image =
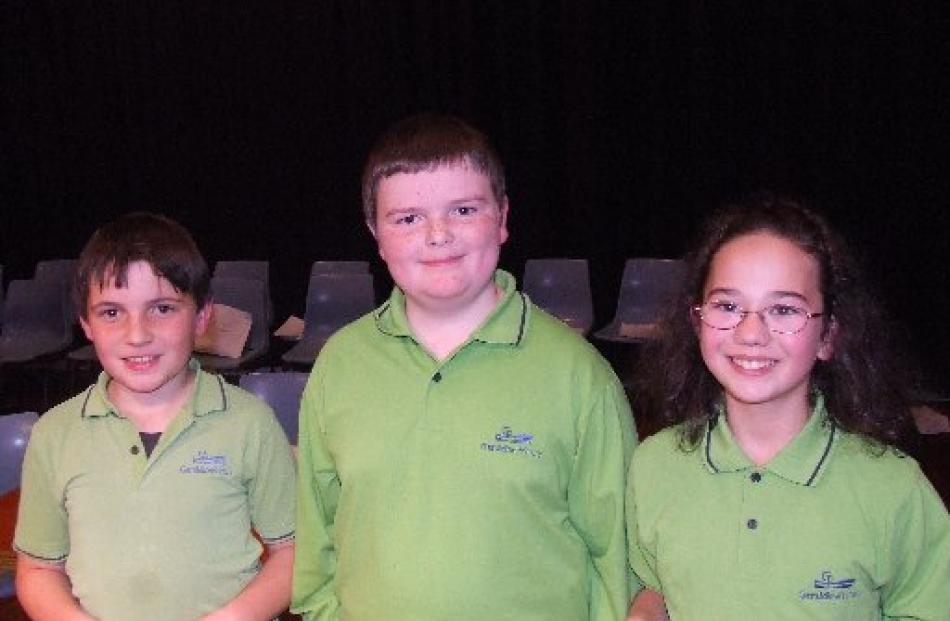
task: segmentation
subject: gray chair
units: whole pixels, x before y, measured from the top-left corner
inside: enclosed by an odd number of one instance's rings
[[[587,334],[593,323],[593,304],[590,286],[588,262],[584,259],[531,259],[526,261],[522,285],[522,289],[534,303],[561,320],[582,334]]]
[[[369,273],[369,262],[356,260],[318,260],[313,263],[311,269],[311,275],[318,274],[364,274]]]
[[[22,462],[33,424],[38,420],[38,414],[34,412],[24,412],[20,413],[0,415],[0,494],[4,494],[19,487]]]
[[[251,315],[252,324],[244,350],[239,358],[231,358],[203,353],[196,355],[205,370],[224,372],[246,367],[266,354],[269,348],[268,301],[264,282],[252,279],[216,276],[211,279],[211,291],[215,302],[245,311]]]
[[[267,373],[253,373],[242,375],[239,382],[240,386],[264,401],[273,409],[277,419],[283,428],[291,445],[298,445],[298,418],[302,393],[309,377],[309,373],[297,372],[269,372]]]
[[[266,297],[267,308],[266,327],[271,326],[273,319],[273,305],[270,288],[269,267],[269,260],[224,260],[216,262],[212,276],[217,277],[240,278],[261,281],[264,285],[264,290]]]
[[[373,277],[369,274],[334,274],[312,273],[310,279],[307,296],[304,331],[300,341],[282,356],[283,361],[290,364],[303,365],[312,364],[320,350],[329,337],[340,328],[373,309],[375,300],[373,284]]]
[[[11,280],[7,293],[3,331],[0,335],[0,363],[22,363],[65,350],[73,342],[72,323],[67,317],[67,293],[59,283],[34,280]]]
[[[684,261],[673,259],[635,258],[626,261],[617,303],[616,314],[609,324],[595,333],[596,338],[608,341],[634,343],[650,340],[655,337],[656,324],[668,306],[685,276],[686,268]]]
[[[66,304],[67,319],[71,322],[71,326],[78,325],[78,318],[73,297],[73,286],[75,281],[78,259],[40,260],[35,266],[34,279],[40,281],[56,283],[63,288]]]

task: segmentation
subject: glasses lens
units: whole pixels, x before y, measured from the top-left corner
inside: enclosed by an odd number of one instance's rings
[[[781,333],[795,333],[804,328],[808,319],[807,311],[797,307],[779,304],[771,306],[763,310],[762,314],[770,331]]]
[[[700,316],[703,322],[715,329],[730,329],[736,327],[742,318],[741,309],[735,305],[716,302],[707,302],[699,308]]]

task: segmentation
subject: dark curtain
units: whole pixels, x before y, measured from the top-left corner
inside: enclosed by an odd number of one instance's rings
[[[920,3],[829,2],[435,1],[376,2],[332,0],[245,3],[199,0],[61,2],[9,0],[0,6],[0,202],[3,212],[0,258],[7,278],[28,276],[36,259],[75,256],[95,225],[129,209],[163,210],[191,228],[209,258],[269,258],[273,262],[279,310],[300,310],[309,262],[317,258],[372,258],[375,250],[359,216],[359,173],[362,159],[377,133],[394,119],[424,109],[458,112],[493,135],[508,166],[513,231],[502,262],[518,274],[526,257],[579,256],[591,259],[599,323],[609,320],[623,259],[629,256],[673,256],[681,253],[701,216],[722,199],[764,186],[816,199],[848,237],[862,248],[886,298],[924,360],[945,377],[950,370],[942,355],[950,343],[943,311],[950,304],[946,208],[948,25],[945,15]]]

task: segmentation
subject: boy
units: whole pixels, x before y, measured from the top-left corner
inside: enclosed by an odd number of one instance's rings
[[[483,135],[456,118],[426,115],[396,123],[374,146],[363,175],[365,219],[396,285],[390,299],[375,311],[339,331],[322,350],[303,397],[300,426],[298,518],[301,553],[295,561],[293,609],[309,620],[470,621],[616,621],[624,617],[632,583],[626,564],[623,501],[625,471],[636,437],[624,392],[608,364],[572,330],[535,307],[515,286],[513,276],[496,269],[500,247],[506,241],[508,205],[501,163]]]
[[[36,621],[149,619],[175,621],[275,618],[288,604],[293,553],[294,463],[286,438],[266,404],[200,369],[191,356],[195,339],[206,329],[211,311],[208,267],[184,228],[161,216],[137,212],[98,229],[79,258],[76,293],[83,331],[94,345],[103,370],[97,384],[45,414],[34,428],[24,463],[20,510],[14,542],[18,555],[16,592],[27,614]],[[260,566],[261,547],[250,531],[253,525],[267,549],[267,560]]]

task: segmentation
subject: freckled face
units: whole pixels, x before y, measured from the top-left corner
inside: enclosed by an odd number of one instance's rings
[[[750,313],[733,330],[717,330],[697,321],[700,349],[707,367],[723,387],[729,411],[748,406],[807,408],[810,372],[817,360],[827,360],[832,354],[831,342],[822,337],[825,317],[811,318],[799,333],[781,334],[770,331],[758,314]],[[817,260],[786,239],[767,232],[759,232],[738,237],[723,245],[713,257],[704,290],[704,302],[714,301],[737,305],[743,309],[755,311],[777,304],[795,306],[813,313],[825,312],[820,285],[820,268]]]
[[[116,287],[113,278],[107,278],[105,286],[100,289],[95,283],[91,284],[87,304],[87,317],[80,320],[85,334],[93,342],[100,364],[112,379],[109,386],[110,396],[115,400],[125,395],[173,400],[187,384],[189,377],[188,363],[195,340],[206,329],[210,314],[210,305],[198,310],[191,296],[180,294],[165,278],[157,276],[147,262],[141,261],[128,265],[125,287]]]
[[[377,217],[372,230],[378,244],[379,254],[386,263],[394,280],[406,295],[407,305],[439,311],[463,311],[496,296],[493,275],[498,262],[500,248],[508,236],[506,225],[507,203],[499,205],[492,192],[488,177],[464,163],[407,174],[396,174],[380,180],[377,195]]]

